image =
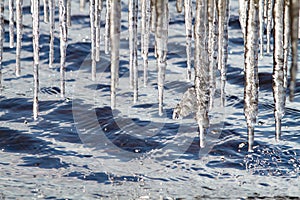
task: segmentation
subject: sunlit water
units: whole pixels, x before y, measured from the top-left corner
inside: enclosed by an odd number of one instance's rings
[[[32,66],[32,41],[29,6],[25,7],[25,24],[21,65],[22,75],[18,79],[14,75],[15,49],[8,48],[8,32],[6,31],[4,60],[3,89],[0,99],[1,114],[0,139],[1,158],[0,163],[0,198],[83,199],[99,198],[126,199],[146,198],[155,199],[160,197],[185,198],[197,197],[212,198],[283,197],[287,198],[300,196],[299,182],[300,168],[300,114],[299,110],[300,102],[299,88],[295,94],[295,102],[287,102],[286,114],[283,120],[282,142],[275,142],[274,131],[272,84],[272,55],[265,55],[264,59],[259,61],[259,73],[260,85],[258,122],[255,131],[254,153],[247,153],[247,144],[246,125],[243,113],[243,40],[238,18],[238,1],[231,1],[231,13],[229,27],[229,48],[227,94],[225,111],[219,109],[221,117],[211,116],[212,119],[219,119],[215,123],[218,130],[222,129],[215,138],[208,138],[209,153],[200,150],[196,123],[191,115],[182,121],[172,121],[172,109],[180,100],[183,93],[192,84],[185,82],[185,51],[184,16],[175,12],[175,1],[170,1],[170,32],[168,62],[165,91],[165,114],[160,118],[157,113],[156,72],[152,36],[150,48],[149,78],[150,82],[147,88],[140,87],[140,99],[136,105],[132,105],[132,91],[126,85],[129,57],[127,35],[127,8],[122,3],[122,30],[120,72],[120,85],[117,98],[118,111],[112,111],[109,106],[109,56],[101,52],[101,61],[98,65],[98,78],[96,82],[91,81],[90,66],[89,16],[87,11],[79,13],[79,3],[73,3],[72,25],[67,53],[67,100],[60,100],[59,77],[59,39],[55,39],[55,53],[56,69],[48,69],[48,25],[41,23],[40,116],[36,122],[32,118],[32,89],[33,85]],[[165,154],[158,150],[165,148]]]

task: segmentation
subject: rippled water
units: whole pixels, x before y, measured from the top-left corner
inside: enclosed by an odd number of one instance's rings
[[[283,120],[282,142],[275,142],[275,123],[273,117],[274,104],[272,94],[272,55],[265,55],[264,59],[259,61],[260,96],[258,122],[256,127],[254,153],[247,153],[247,144],[246,125],[243,113],[243,40],[238,18],[238,1],[231,1],[231,12],[229,28],[229,48],[227,94],[225,111],[217,108],[212,117],[216,130],[223,130],[215,135],[211,134],[207,139],[207,151],[199,149],[199,140],[197,136],[197,127],[192,115],[181,121],[172,120],[172,109],[179,101],[183,93],[191,84],[185,82],[185,43],[183,15],[175,13],[175,1],[170,1],[171,14],[168,64],[165,91],[165,114],[160,118],[157,113],[156,71],[153,53],[153,38],[151,38],[149,87],[140,89],[140,100],[136,105],[132,105],[132,91],[126,86],[129,60],[127,33],[127,10],[124,4],[123,9],[120,72],[121,80],[117,98],[118,110],[113,112],[109,106],[109,57],[101,51],[101,61],[98,65],[98,78],[96,82],[91,81],[90,68],[89,18],[88,11],[79,12],[79,3],[73,2],[72,25],[67,53],[67,100],[60,99],[59,78],[59,39],[55,39],[55,54],[56,68],[48,69],[48,28],[46,24],[41,23],[40,118],[35,122],[32,118],[32,40],[29,7],[25,8],[24,44],[22,54],[22,75],[18,79],[14,75],[15,49],[8,48],[8,32],[6,32],[5,45],[3,79],[4,88],[0,97],[0,155],[0,199],[30,199],[34,198],[49,199],[65,199],[118,198],[122,199],[193,198],[257,198],[261,197],[278,198],[291,198],[300,196],[299,182],[300,168],[300,93],[298,88],[293,103],[287,102],[286,114]]]

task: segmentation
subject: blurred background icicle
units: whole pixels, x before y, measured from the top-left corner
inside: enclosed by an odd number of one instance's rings
[[[43,4],[44,8],[44,22],[47,23],[49,22],[49,8],[48,4],[50,0],[43,0],[44,6]]]
[[[284,33],[284,1],[280,0],[274,0],[274,8],[273,12],[274,20],[274,39],[273,62],[273,93],[275,105],[274,110],[276,130],[276,139],[279,140],[281,135],[281,121],[283,117],[285,111],[284,110],[285,91],[284,84],[284,71],[283,67],[284,63],[284,53],[283,49]]]
[[[5,34],[4,19],[4,0],[0,0],[0,93],[2,89],[2,71],[3,55],[3,46]]]
[[[110,15],[111,10],[111,6],[112,0],[106,0],[106,18],[105,29],[105,33],[104,37],[105,37],[104,41],[105,47],[105,54],[108,54],[110,50],[110,30],[111,24],[110,26],[111,20],[110,21],[111,13]]]
[[[80,11],[83,11],[85,9],[86,5],[86,0],[80,0],[80,5],[79,3],[80,7]]]
[[[292,101],[294,100],[294,94],[296,82],[296,78],[298,65],[298,48],[299,24],[299,0],[290,0],[291,8],[290,12],[290,16],[291,30],[290,29],[291,37],[291,44],[292,48],[291,49],[292,57],[292,61],[290,69],[290,84],[289,88],[290,92],[289,98],[291,102]]]
[[[265,6],[264,1],[266,0],[259,0],[259,29],[260,51],[260,56],[261,60],[263,58],[264,50],[264,10]]]
[[[152,29],[150,29],[152,33],[155,33],[156,29],[156,0],[151,0],[150,7],[151,5],[151,16],[150,21],[151,25],[150,28]]]
[[[144,87],[148,86],[147,85],[148,79],[148,59],[149,45],[150,27],[150,13],[151,15],[150,6],[150,1],[148,0],[142,0],[141,3],[141,15],[142,13],[141,22],[141,52],[143,60],[144,76]]]
[[[121,0],[115,0],[111,1],[110,18],[110,24],[109,22],[110,28],[110,33],[111,53],[111,108],[114,109],[116,108],[116,88],[118,84],[119,74],[119,61],[120,39],[121,19]]]
[[[51,68],[53,67],[54,57],[54,42],[55,38],[54,34],[55,28],[55,0],[49,0],[48,5],[49,3],[49,34],[50,38],[49,45],[49,68]]]
[[[22,8],[23,0],[16,0],[16,31],[17,35],[16,44],[16,72],[15,70],[16,76],[20,76],[21,68],[20,55],[21,57],[22,39],[23,30],[22,19],[23,17],[22,12]]]
[[[33,10],[32,14],[33,28],[33,65],[34,85],[33,104],[33,117],[35,121],[38,117],[39,108],[38,103],[39,83],[39,26],[40,28],[39,19],[39,12],[40,0],[35,0],[32,5]]]
[[[98,1],[96,0],[91,0],[89,1],[90,5],[90,25],[90,29],[91,47],[91,62],[92,60],[91,72],[92,80],[95,81],[96,79],[96,44],[96,28],[95,23],[96,25],[95,16],[95,1]]]
[[[66,13],[67,11],[67,26],[70,27],[71,27],[72,23],[71,20],[72,22],[71,17],[71,0],[67,0]]]
[[[251,0],[245,2],[248,3],[246,15],[245,43],[244,51],[245,61],[245,67],[244,71],[245,75],[244,101],[244,112],[246,120],[248,131],[248,151],[253,151],[254,133],[254,128],[258,112],[258,85],[259,87],[258,79],[258,45],[259,47],[258,41],[259,37],[258,30],[259,26],[258,15],[259,10],[258,5],[259,0]]]
[[[196,7],[195,30],[195,52],[194,56],[195,78],[195,90],[197,102],[196,118],[199,128],[200,146],[201,148],[205,146],[204,138],[208,127],[209,127],[208,109],[209,99],[209,73],[208,50],[208,23],[207,0],[196,0]]]
[[[96,35],[96,52],[96,56],[95,58],[98,63],[100,60],[100,51],[101,37],[100,33],[101,35],[100,29],[101,31],[101,13],[103,5],[102,4],[102,0],[96,0],[95,3],[95,19]]]
[[[187,64],[187,74],[186,76],[188,81],[191,81],[191,74],[192,56],[192,35],[193,27],[192,22],[193,18],[192,1],[193,0],[184,0],[185,23],[186,37],[186,46]]]
[[[60,76],[61,94],[61,98],[65,98],[65,77],[66,59],[67,39],[67,34],[68,30],[67,25],[67,0],[59,0],[59,19],[60,39]]]
[[[167,64],[167,55],[168,33],[168,27],[169,23],[168,16],[169,18],[168,4],[168,0],[157,0],[156,3],[156,26],[157,24],[155,35],[156,57],[156,61],[158,72],[158,89],[159,115],[162,116],[163,114],[163,97],[164,89],[165,75]]]
[[[177,0],[176,3],[176,8],[178,13],[181,13],[182,12],[183,0]]]
[[[270,54],[271,50],[271,37],[273,25],[273,12],[274,0],[268,0],[268,5],[267,9],[268,7],[267,16],[267,45],[266,50],[267,48],[267,54]]]
[[[10,48],[13,48],[14,46],[14,4],[15,0],[9,0],[9,44]]]

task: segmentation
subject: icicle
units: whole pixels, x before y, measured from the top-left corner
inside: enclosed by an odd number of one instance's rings
[[[109,38],[110,36],[110,27],[111,27],[110,23],[111,19],[110,21],[111,13],[110,15],[111,10],[111,6],[112,0],[106,0],[106,16],[105,33],[105,54],[108,54],[110,49],[110,42],[109,44],[110,40]]]
[[[5,35],[4,24],[4,0],[0,0],[0,93],[2,89],[2,70],[3,54],[3,43]]]
[[[91,43],[91,52],[92,68],[91,66],[92,80],[95,81],[96,79],[96,38],[95,15],[95,0],[90,0],[90,25]]]
[[[247,9],[248,3],[247,4],[248,0],[239,0],[239,18],[241,26],[242,31],[245,37],[246,21],[246,12],[248,8]],[[219,3],[221,3],[220,0]]]
[[[221,94],[222,106],[225,106],[226,96],[225,90],[226,80],[227,65],[228,55],[228,32],[229,14],[230,0],[225,0],[225,6],[224,25],[224,29],[223,48],[223,59],[221,67]]]
[[[51,68],[53,67],[54,59],[54,43],[55,35],[54,37],[55,25],[55,0],[49,0],[49,17],[50,29],[49,33],[50,33],[49,52],[49,68]]]
[[[33,2],[33,11],[32,15],[33,23],[33,61],[34,61],[33,65],[34,85],[33,108],[33,116],[35,121],[37,119],[39,110],[38,105],[39,82],[39,10],[40,0],[36,0],[34,1]]]
[[[191,79],[191,68],[192,58],[191,60],[192,54],[192,21],[193,17],[192,10],[192,0],[184,0],[185,17],[185,21],[186,39],[186,45],[187,63],[187,80],[190,81]]]
[[[176,5],[177,12],[180,13],[182,12],[182,5],[183,7],[182,3],[183,4],[182,0],[177,0]]]
[[[268,16],[267,21],[267,54],[270,54],[271,50],[271,33],[273,26],[272,28],[273,24],[273,10],[274,0],[268,0],[268,7],[267,18]]]
[[[286,98],[286,91],[288,82],[287,77],[287,71],[288,59],[290,44],[290,6],[290,0],[285,0],[284,11],[284,30],[283,37],[284,37],[283,41],[284,59],[283,67],[284,77],[284,82],[283,80],[284,86],[284,104],[285,106]]]
[[[159,116],[163,115],[163,96],[164,88],[165,74],[167,63],[166,59],[167,55],[168,32],[168,22],[169,24],[168,18],[169,14],[168,7],[168,0],[157,0],[156,3],[156,25],[157,25],[155,34],[156,44],[157,61],[158,75],[158,87],[159,109]]]
[[[86,0],[80,0],[80,11],[83,11],[85,8],[86,4]]]
[[[248,151],[253,151],[254,133],[254,128],[258,112],[258,52],[258,35],[259,37],[258,30],[259,26],[258,17],[258,0],[252,0],[248,2],[248,6],[246,22],[245,41],[245,48],[244,52],[245,58],[245,70],[244,68],[245,76],[244,101],[245,101],[244,106],[244,112],[247,124],[248,132]]]
[[[72,24],[71,19],[71,0],[67,0],[67,4],[66,11],[67,9],[66,13],[67,11],[67,26],[70,27],[71,27]]]
[[[119,74],[119,57],[120,41],[121,11],[121,1],[119,0],[113,0],[112,2],[111,0],[110,24],[109,22],[110,28],[110,32],[111,52],[111,105],[112,109],[116,109],[116,88],[118,84]]]
[[[96,35],[96,58],[95,58],[97,62],[100,61],[100,48],[101,38],[100,34],[101,20],[102,3],[102,0],[96,0],[95,3],[95,19]]]
[[[259,30],[260,46],[260,56],[261,60],[263,58],[264,50],[264,41],[263,37],[264,33],[264,1],[266,0],[259,0]]]
[[[298,62],[298,48],[299,24],[299,0],[292,0],[290,1],[291,5],[290,16],[291,29],[290,34],[291,32],[291,42],[292,46],[291,50],[292,54],[292,61],[290,69],[290,88],[289,86],[290,91],[290,95],[289,97],[290,101],[293,101],[294,99],[294,93],[295,89],[297,72]]]
[[[150,3],[151,9],[151,17],[150,19],[151,26],[150,28],[152,29],[150,29],[152,33],[155,33],[156,29],[156,5],[155,7],[156,3],[156,0],[151,0],[151,5]]]
[[[30,0],[30,10],[32,15],[33,13],[33,8],[34,2],[33,1],[35,0]]]
[[[16,76],[20,76],[20,71],[21,73],[20,66],[20,57],[21,53],[22,39],[22,28],[23,30],[22,21],[22,17],[23,19],[22,12],[22,8],[23,0],[16,0],[16,23],[17,35],[16,52]]]
[[[44,0],[44,22],[47,23],[49,22],[49,12],[48,1],[50,0]]]
[[[197,106],[196,119],[199,127],[200,135],[200,148],[205,146],[204,142],[204,138],[206,130],[209,126],[208,110],[209,98],[209,74],[208,51],[208,27],[207,20],[208,22],[207,11],[207,0],[196,0],[196,10],[195,33],[195,57],[194,61],[195,65],[195,89],[197,101]]]
[[[14,0],[9,0],[9,37],[10,41],[9,39],[10,43],[9,41],[10,48],[13,48],[14,46]]]
[[[67,0],[59,0],[59,19],[60,37],[60,70],[61,88],[61,97],[64,98],[65,96],[65,76],[66,58],[67,40]]]
[[[147,86],[148,78],[148,58],[149,44],[150,26],[150,1],[148,0],[142,0],[141,5],[142,13],[142,17],[141,21],[142,21],[141,27],[142,31],[141,36],[141,49],[143,61],[144,73],[144,84],[145,88]]]

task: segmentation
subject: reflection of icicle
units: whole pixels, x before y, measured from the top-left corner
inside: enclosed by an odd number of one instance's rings
[[[182,12],[182,5],[183,7],[182,3],[183,4],[182,0],[177,0],[176,5],[177,12],[180,13]]]
[[[0,0],[0,93],[2,89],[2,70],[3,54],[3,49],[4,33],[5,33],[4,28],[4,0]]]
[[[14,46],[14,0],[9,0],[9,37],[10,41],[9,39],[9,44],[10,48],[13,48]]]
[[[199,127],[200,135],[200,147],[204,147],[204,137],[206,130],[209,126],[208,109],[209,97],[209,75],[208,50],[207,41],[208,37],[207,16],[207,0],[197,0],[196,10],[195,33],[195,57],[194,61],[195,65],[195,89],[197,102],[197,106],[196,119]]]
[[[275,104],[274,112],[275,116],[276,132],[276,139],[280,139],[281,131],[281,121],[283,117],[284,113],[284,101],[285,97],[284,86],[284,79],[283,62],[284,58],[283,45],[283,37],[284,39],[283,32],[283,20],[284,2],[280,0],[275,0],[274,5],[273,15],[274,17],[274,40],[273,63],[273,93]]]
[[[49,67],[51,68],[53,67],[54,57],[54,42],[55,36],[54,38],[55,22],[55,18],[54,20],[55,12],[55,0],[49,0],[49,17],[50,29],[49,34],[50,32],[49,50]]]
[[[82,12],[85,8],[86,2],[86,0],[80,0],[80,9]]]
[[[67,15],[67,26],[70,27],[72,23],[71,22],[71,0],[67,0],[67,5],[66,9]]]
[[[95,0],[90,0],[90,25],[91,43],[91,55],[92,67],[91,65],[92,80],[95,81],[96,79],[96,35],[95,18]]]
[[[37,119],[38,115],[38,102],[39,82],[39,10],[40,0],[36,0],[34,1],[33,2],[33,11],[32,15],[33,25],[33,62],[34,60],[33,66],[34,84],[34,88],[33,107],[33,116],[35,120]]]
[[[112,0],[106,0],[106,15],[105,32],[105,42],[104,40],[105,46],[105,54],[108,54],[109,52],[110,46],[110,42],[109,44],[110,40],[109,38],[110,36],[110,19],[111,15],[110,14],[111,10],[111,6]]]
[[[119,59],[120,39],[120,34],[121,14],[121,1],[119,0],[114,0],[112,1],[111,2],[110,23],[110,32],[111,52],[111,105],[112,109],[116,108],[116,88],[118,84],[119,74]]]
[[[95,3],[95,21],[96,33],[96,37],[95,35],[96,39],[96,61],[100,61],[100,41],[101,43],[100,39],[101,39],[100,35],[101,19],[102,4],[102,0],[96,0]]]
[[[269,54],[271,50],[271,33],[273,22],[273,10],[274,0],[268,0],[268,4],[267,21],[267,53]]]
[[[20,76],[20,57],[21,53],[22,39],[22,27],[23,29],[22,22],[22,17],[23,19],[22,12],[22,1],[24,0],[16,0],[16,30],[17,34],[16,53],[16,76]]]
[[[291,25],[291,32],[290,30],[291,35],[292,53],[292,63],[290,69],[290,88],[289,86],[290,91],[290,95],[289,97],[290,101],[293,101],[294,97],[294,93],[296,82],[297,69],[298,57],[298,52],[297,54],[298,48],[298,40],[299,28],[298,30],[299,24],[299,0],[292,0],[290,1],[291,5],[290,15]]]
[[[142,13],[142,17],[141,22],[142,20],[141,29],[142,27],[141,38],[141,49],[143,61],[144,73],[144,84],[145,88],[147,86],[148,76],[148,54],[149,44],[150,18],[150,1],[148,0],[142,0],[141,5]]]
[[[186,39],[186,45],[187,63],[187,80],[191,81],[191,66],[192,60],[191,62],[192,54],[192,0],[184,0],[185,17],[185,21]]]
[[[66,58],[67,40],[67,4],[66,0],[59,0],[59,18],[60,36],[60,70],[61,88],[61,97],[64,98],[65,96],[65,72]]]
[[[150,20],[151,24],[151,32],[155,33],[156,29],[156,9],[155,4],[156,6],[156,0],[151,0],[151,5],[150,3],[151,7],[151,16]]]
[[[49,13],[48,10],[49,12],[48,2],[49,4],[48,0],[44,0],[44,22],[47,23],[49,22]]]
[[[168,32],[168,22],[169,24],[168,17],[169,16],[168,9],[168,0],[157,0],[156,3],[156,25],[157,25],[155,34],[156,42],[157,63],[158,73],[158,87],[159,109],[159,115],[163,115],[163,98],[164,88],[165,74],[167,63],[166,59],[167,55]]]
[[[260,55],[261,59],[263,57],[264,45],[263,35],[264,29],[264,0],[259,0],[259,29],[260,45]]]
[[[244,101],[245,101],[244,106],[244,112],[247,124],[248,132],[248,150],[251,151],[253,150],[254,133],[254,128],[258,111],[258,22],[258,0],[254,0],[252,1],[248,1],[248,8],[246,21],[245,42],[245,48],[244,52],[245,58],[245,70],[244,68],[245,76]]]

